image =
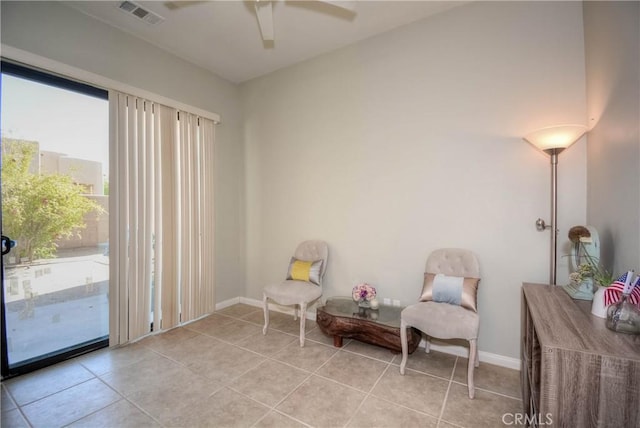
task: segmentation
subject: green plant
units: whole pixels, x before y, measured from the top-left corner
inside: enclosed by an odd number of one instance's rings
[[[577,271],[570,275],[577,273],[577,278],[579,283],[586,278],[591,277],[597,285],[608,287],[614,280],[613,274],[601,266],[599,259],[590,255],[586,250],[583,242],[579,241],[578,244],[582,253],[580,264]]]
[[[18,244],[16,249],[20,258],[27,258],[30,262],[37,258],[48,258],[55,257],[57,239],[66,238],[79,234],[80,229],[85,227],[84,216],[90,212],[102,213],[103,209],[96,203],[82,195],[83,189],[81,185],[76,184],[70,176],[59,174],[42,174],[31,172],[37,170],[35,158],[37,151],[37,143],[2,138],[2,205],[3,233],[17,240]]]

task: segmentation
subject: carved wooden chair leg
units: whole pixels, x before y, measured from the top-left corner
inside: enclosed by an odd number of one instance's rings
[[[470,346],[468,364],[468,388],[469,398],[473,399],[475,394],[474,383],[474,371],[477,355],[477,340],[472,338],[469,342]]]
[[[408,349],[407,330],[407,326],[405,322],[401,320],[400,332],[401,340],[402,354],[402,358],[400,366],[400,372],[403,376],[405,373],[405,369],[407,361],[408,355]]]
[[[269,314],[268,299],[266,295],[267,294],[263,294],[263,303],[264,319],[265,323],[263,329],[263,335],[266,335],[269,323]]]
[[[305,339],[305,334],[306,314],[307,304],[305,303],[301,303],[300,308],[301,311],[300,316],[300,347],[304,347]]]
[[[479,352],[477,348],[477,338],[476,340],[476,344],[475,361],[475,366],[476,368],[479,367]]]

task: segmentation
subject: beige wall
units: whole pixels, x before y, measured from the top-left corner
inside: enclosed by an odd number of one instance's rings
[[[247,237],[247,297],[259,299],[265,283],[283,280],[292,250],[299,241],[310,238],[326,239],[331,249],[324,296],[346,295],[361,280],[374,284],[382,297],[399,298],[404,305],[415,302],[421,288],[424,263],[429,252],[440,247],[466,247],[480,255],[482,274],[479,302],[481,319],[480,350],[519,358],[520,286],[523,281],[548,281],[549,234],[536,232],[534,222],[539,215],[549,220],[549,159],[521,140],[531,130],[559,123],[584,123],[586,115],[582,10],[581,2],[495,2],[469,4],[258,79],[242,85],[245,118]],[[569,226],[585,222],[586,186],[586,147],[582,140],[560,156],[560,243],[564,243]],[[560,258],[559,279],[567,281],[566,258]]]
[[[618,275],[630,269],[640,270],[640,22],[640,2],[585,2],[584,13],[588,112],[592,129],[588,137],[588,181],[587,220],[601,232],[603,263]]]
[[[282,280],[292,250],[301,239],[320,238],[328,240],[331,250],[325,296],[347,294],[356,282],[367,280],[377,286],[381,295],[412,303],[420,290],[424,260],[431,250],[444,246],[468,247],[480,255],[483,276],[480,295],[481,350],[518,358],[521,281],[547,282],[549,234],[536,232],[533,223],[537,217],[549,218],[549,160],[520,139],[532,129],[559,123],[584,122],[586,113],[582,4],[578,2],[506,2],[474,3],[280,71],[238,87],[139,40],[56,3],[2,2],[2,43],[220,114],[224,122],[217,130],[216,253],[218,301],[238,296],[260,298],[263,284]],[[570,226],[586,221],[586,142],[580,141],[560,156],[560,243]],[[566,261],[561,257],[559,279],[567,279]]]
[[[59,62],[202,109],[220,114],[224,122],[216,129],[216,230],[216,278],[217,290],[216,299],[220,301],[244,294],[244,272],[241,233],[242,229],[243,151],[241,128],[242,120],[238,87],[202,69],[165,52],[152,45],[80,13],[75,10],[57,2],[11,2],[1,1],[1,40],[3,44],[29,52]]]

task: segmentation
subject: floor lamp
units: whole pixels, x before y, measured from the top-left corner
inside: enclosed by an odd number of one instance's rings
[[[540,150],[550,155],[551,173],[551,224],[547,225],[540,217],[536,222],[536,227],[540,232],[551,228],[550,280],[550,284],[556,285],[557,243],[557,173],[558,155],[564,150],[570,146],[583,136],[587,130],[586,126],[578,125],[559,125],[540,129],[532,132],[524,137],[524,140],[533,145]]]

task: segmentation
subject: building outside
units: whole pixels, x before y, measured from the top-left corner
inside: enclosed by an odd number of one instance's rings
[[[105,180],[100,162],[70,157],[62,153],[40,150],[40,144],[36,141],[19,140],[3,138],[3,144],[9,142],[34,146],[36,154],[33,158],[28,171],[34,174],[58,174],[71,176],[74,182],[80,185],[85,189],[84,196],[92,200],[101,206],[106,214],[108,210],[108,195],[105,195]],[[78,235],[68,239],[62,239],[55,241],[59,249],[72,249],[101,246],[108,242],[108,231],[109,224],[108,215],[101,215],[91,211],[85,217],[85,226]]]

